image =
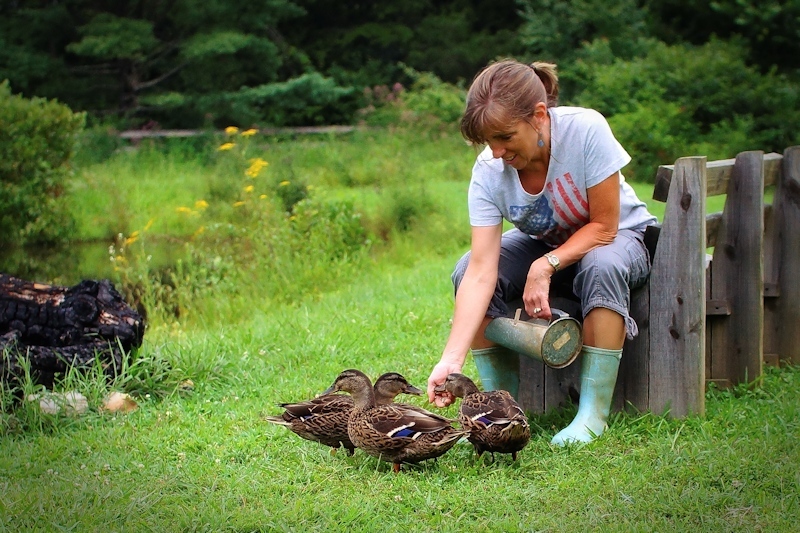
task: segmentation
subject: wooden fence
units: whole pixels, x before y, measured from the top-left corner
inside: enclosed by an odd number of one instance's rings
[[[625,343],[615,397],[615,409],[628,407],[676,417],[704,413],[706,385],[712,382],[722,387],[755,380],[762,374],[763,364],[800,363],[800,145],[779,154],[754,151],[740,153],[735,159],[707,162],[706,157],[687,157],[659,169],[653,198],[666,203],[663,223],[649,234],[659,233],[649,283],[633,292],[631,314],[639,325],[640,335]],[[552,369],[539,362],[521,355],[520,401],[528,412],[541,413],[578,396],[580,361],[564,369]],[[706,214],[706,197],[726,194],[724,211]],[[772,204],[765,203],[764,190],[775,187]],[[707,250],[713,246],[713,259],[707,262]]]

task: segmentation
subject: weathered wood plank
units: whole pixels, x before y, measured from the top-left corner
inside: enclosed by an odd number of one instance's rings
[[[780,254],[779,286],[780,296],[777,300],[777,314],[783,325],[779,332],[779,356],[791,362],[800,363],[800,299],[800,186],[800,146],[795,146],[787,149],[784,153],[781,179],[775,193],[774,205],[778,240],[775,244]]]
[[[545,412],[544,389],[544,363],[520,354],[520,378],[519,395],[518,400],[522,408],[527,412],[533,414],[541,414]]]
[[[735,164],[728,180],[727,196],[717,236],[712,265],[711,301],[727,302],[731,313],[709,322],[710,333],[712,337],[710,379],[729,379],[733,384],[752,381],[762,374],[763,343],[762,339],[763,319],[763,281],[762,262],[764,229],[763,222],[764,203],[763,196],[763,151],[748,151],[737,155]]]
[[[706,247],[714,247],[716,244],[717,236],[722,220],[722,212],[717,212],[706,215]]]
[[[649,385],[650,377],[649,373],[650,351],[650,287],[649,283],[643,287],[633,290],[631,296],[631,316],[637,323],[639,330],[639,335],[633,339],[626,339],[623,349],[623,354],[616,393],[616,397],[621,399],[622,405],[615,403],[616,407],[631,407],[639,411],[647,411],[649,407]]]
[[[356,130],[369,129],[362,126],[340,125],[333,125],[329,126],[314,126],[292,127],[274,128],[266,127],[258,129],[258,133],[264,135],[281,135],[327,134],[344,133],[349,133]],[[119,132],[119,138],[136,141],[147,138],[181,138],[216,134],[221,136],[222,132],[210,130],[171,129],[164,130],[130,130]]]
[[[727,316],[731,315],[731,303],[727,300],[717,300],[708,298],[706,304],[706,316]]]
[[[650,278],[651,294],[659,296],[651,299],[650,342],[650,380],[649,393],[650,409],[657,414],[668,411],[674,417],[704,413],[705,343],[705,245],[706,157],[689,157],[679,159],[675,165],[658,246]]]
[[[545,411],[564,407],[571,402],[575,402],[577,394],[580,388],[580,369],[582,362],[582,355],[579,355],[577,359],[570,365],[564,368],[556,369],[548,367],[544,368],[545,377],[544,381],[545,403]]]
[[[735,159],[728,159],[724,160],[712,161],[707,163],[707,173],[706,196],[713,196],[726,193],[728,184],[735,161]],[[657,171],[653,199],[663,202],[667,199],[675,165],[661,165]],[[775,153],[770,153],[764,155],[764,186],[776,185],[781,172],[781,163],[783,155]]]
[[[708,305],[711,298],[711,289],[713,273],[713,260],[707,266],[705,276],[706,281],[705,285],[706,295],[706,310],[705,347],[705,372],[706,384],[707,386],[710,375],[712,352],[712,343],[713,339],[710,324],[714,320],[714,316],[708,317]]]
[[[779,331],[784,325],[777,311],[777,300],[780,294],[778,281],[780,264],[779,250],[777,237],[778,233],[775,221],[775,210],[772,205],[765,205],[764,227],[763,276],[764,276],[763,291],[764,300],[763,304],[764,316],[762,335],[762,341],[764,353],[764,364],[768,364],[767,354],[777,354],[779,350]]]

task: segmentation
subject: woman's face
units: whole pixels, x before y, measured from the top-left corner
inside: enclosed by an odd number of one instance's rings
[[[543,150],[537,146],[539,135],[531,123],[522,120],[504,127],[490,131],[486,137],[487,143],[491,150],[494,158],[502,158],[505,163],[518,170],[523,170],[533,162],[540,161],[543,155]]]

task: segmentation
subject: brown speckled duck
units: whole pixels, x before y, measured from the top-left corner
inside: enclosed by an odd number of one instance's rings
[[[458,373],[450,373],[445,382],[435,389],[439,392],[446,391],[462,399],[459,411],[459,421],[463,428],[469,430],[468,440],[472,443],[479,457],[484,452],[511,453],[513,461],[517,459],[517,453],[527,445],[532,435],[527,417],[522,409],[509,392],[503,390],[485,391],[481,392],[469,377]]]
[[[377,405],[374,392],[369,379],[363,372],[351,369],[342,372],[325,394],[341,391],[350,393],[355,403],[348,422],[348,434],[352,443],[367,453],[384,461],[392,463],[394,472],[399,472],[402,463],[417,463],[424,460],[439,457],[451,449],[460,437],[466,436],[468,432],[454,428],[451,420],[418,407],[399,404]]]
[[[281,416],[269,416],[264,418],[269,422],[285,426],[300,437],[332,447],[332,453],[341,446],[347,450],[349,455],[353,455],[355,447],[348,436],[348,420],[354,405],[353,399],[350,395],[329,393],[321,395],[313,399],[295,403],[282,403],[278,405],[286,410]],[[375,382],[374,391],[375,401],[380,405],[391,404],[400,393],[418,395],[423,392],[409,383],[404,376],[394,371],[381,375]]]

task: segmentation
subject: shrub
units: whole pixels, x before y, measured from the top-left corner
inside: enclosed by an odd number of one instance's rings
[[[77,134],[84,127],[85,117],[82,113],[75,114],[66,106],[56,101],[39,98],[28,99],[12,94],[7,81],[0,84],[0,242],[4,244],[36,244],[53,243],[67,240],[74,229],[74,221],[62,199],[65,189],[65,182],[70,173],[70,161],[75,147]]]
[[[234,93],[225,93],[220,96],[201,97],[199,100],[201,107],[218,107],[221,111],[217,119],[236,124],[267,124],[273,126],[309,126],[333,123],[349,123],[356,107],[357,97],[354,89],[338,86],[333,79],[324,77],[317,73],[309,73],[285,82],[264,84],[256,87],[245,87]]]
[[[360,111],[368,124],[381,126],[408,123],[425,127],[445,126],[450,127],[460,119],[464,109],[466,95],[463,88],[442,81],[435,74],[428,72],[418,72],[406,66],[406,74],[414,80],[409,90],[404,90],[398,83],[390,90],[384,86],[379,86],[364,92],[369,105]]]
[[[706,155],[710,159],[729,158],[744,150],[782,151],[785,147],[798,143],[800,137],[795,126],[800,120],[800,92],[790,79],[774,72],[762,73],[745,63],[746,51],[734,43],[714,40],[702,46],[654,44],[645,56],[628,61],[616,59],[596,66],[586,78],[586,85],[576,99],[578,105],[594,108],[605,114],[620,141],[632,155],[634,162],[625,174],[638,179],[653,180],[658,164],[671,164],[679,157],[690,155]]]

